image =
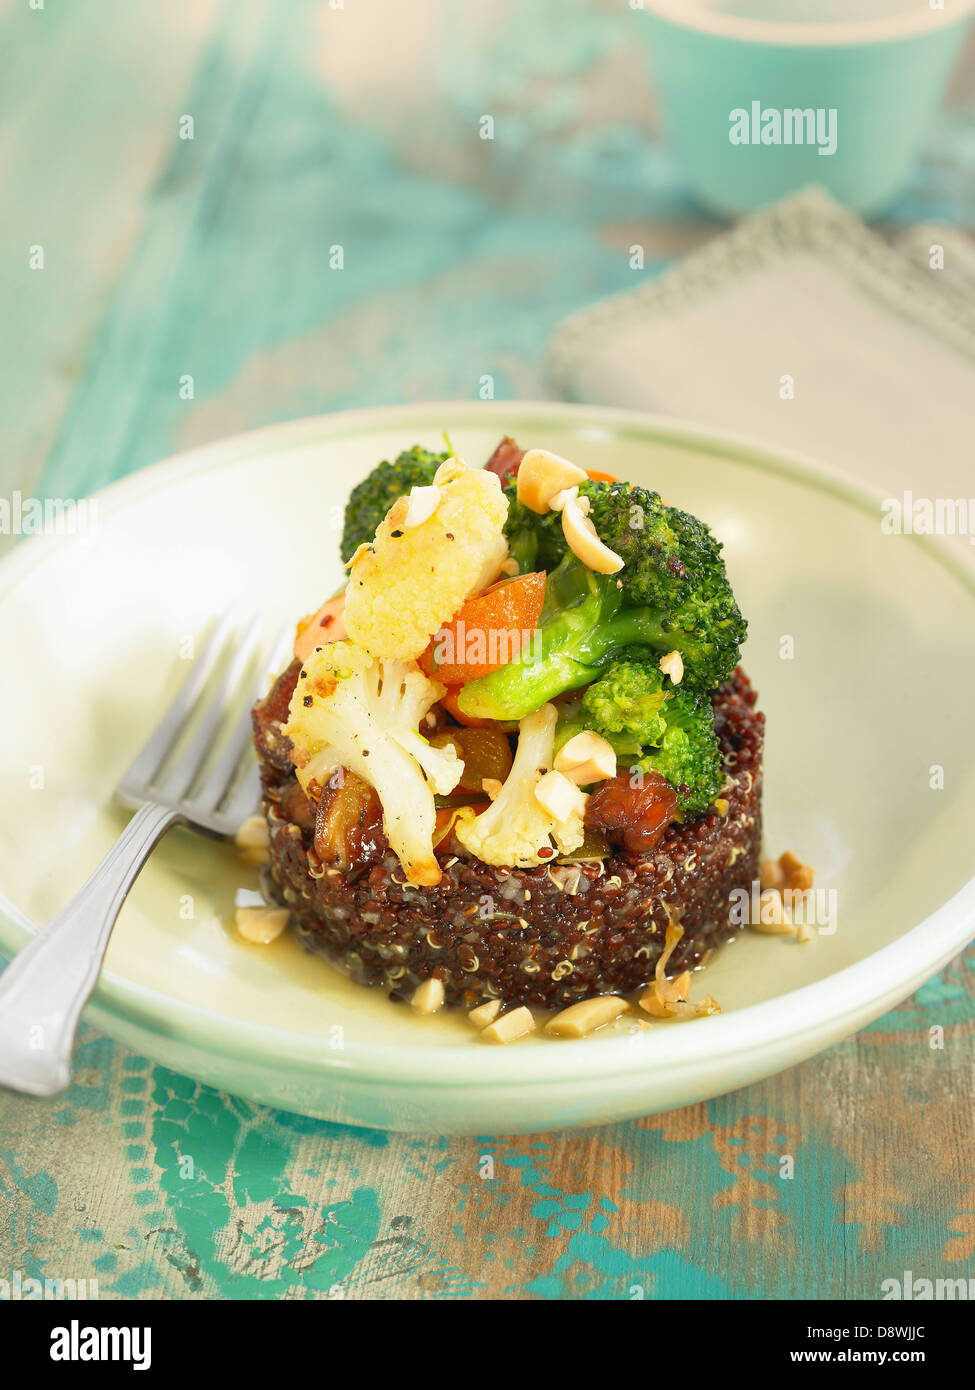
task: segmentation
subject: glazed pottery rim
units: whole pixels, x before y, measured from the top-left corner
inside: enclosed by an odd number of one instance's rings
[[[290,1067],[366,1084],[437,1085],[445,1089],[607,1080],[646,1068],[695,1069],[711,1057],[742,1056],[833,1033],[848,1019],[851,1030],[905,998],[975,937],[975,876],[927,918],[869,956],[815,982],[726,1014],[657,1027],[637,1035],[597,1037],[567,1053],[563,1044],[527,1049],[348,1042],[341,1054],[330,1053],[322,1037],[245,1020],[189,1003],[105,972],[90,1003],[110,1032],[113,1019],[239,1064]],[[744,466],[795,480],[877,517],[884,494],[837,469],[755,438],[644,412],[555,401],[464,401],[368,407],[274,424],[175,455],[129,475],[96,493],[100,518],[110,516],[190,477],[319,442],[406,426],[478,425],[494,418],[504,433],[519,422],[601,431],[654,443],[710,451]],[[19,582],[72,537],[38,535],[23,539],[0,563],[0,604],[7,601]],[[975,564],[937,537],[911,533],[900,539],[925,550],[975,599]],[[26,942],[38,928],[0,891],[0,948],[9,956]]]
[[[687,0],[643,0],[642,8],[647,13],[676,27],[706,37],[730,40],[757,46],[822,49],[852,47],[901,41],[945,32],[970,19],[975,11],[975,0],[961,0],[961,13],[918,7],[916,11],[859,20],[839,20],[827,22],[805,21],[791,22],[784,20],[737,16],[702,7],[687,10]]]

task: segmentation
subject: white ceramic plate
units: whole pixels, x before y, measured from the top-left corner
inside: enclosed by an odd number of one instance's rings
[[[269,948],[242,945],[232,928],[234,890],[253,884],[233,849],[173,831],[145,869],[119,920],[89,1021],[138,1051],[231,1092],[335,1121],[413,1131],[512,1132],[605,1122],[687,1104],[754,1081],[823,1049],[903,999],[975,936],[972,817],[975,787],[970,694],[975,685],[975,583],[963,562],[924,537],[882,535],[878,502],[822,469],[775,457],[759,447],[628,412],[545,403],[452,403],[355,412],[276,427],[191,453],[141,472],[102,493],[94,537],[26,539],[0,567],[0,707],[6,732],[0,757],[0,948],[10,955],[70,897],[125,822],[110,800],[114,782],[186,673],[179,645],[231,602],[266,610],[269,632],[312,608],[338,584],[338,522],[348,489],[377,461],[416,441],[436,446],[443,429],[469,461],[485,460],[502,432],[660,490],[668,500],[706,518],[725,543],[729,570],[751,629],[744,659],[767,714],[766,841],[773,853],[791,847],[818,869],[817,886],[836,890],[838,929],[805,945],[748,932],[719,953],[696,983],[721,1002],[722,1015],[635,1032],[625,1022],[580,1043],[538,1039],[501,1050],[477,1041],[462,1018],[419,1019],[407,1008],[354,985],[285,938]],[[944,767],[944,789],[930,787],[934,765]]]

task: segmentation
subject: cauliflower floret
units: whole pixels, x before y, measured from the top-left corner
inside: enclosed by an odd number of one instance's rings
[[[477,816],[469,807],[463,810],[454,831],[457,840],[472,854],[487,863],[498,866],[527,867],[551,860],[557,853],[551,842],[555,841],[558,852],[569,853],[581,845],[584,838],[584,816],[588,797],[578,789],[565,806],[564,818],[558,818],[536,796],[536,789],[552,767],[557,711],[551,703],[520,720],[518,744],[512,768],[498,795],[487,810]],[[551,807],[555,803],[552,797],[544,797]]]
[[[436,820],[434,792],[447,795],[456,787],[465,766],[453,748],[436,749],[416,733],[423,717],[444,692],[443,685],[427,677],[414,663],[376,660],[347,641],[324,645],[308,657],[298,678],[284,732],[294,745],[292,755],[300,784],[307,793],[314,782],[323,787],[334,767],[341,764],[375,788],[383,809],[385,833],[411,884],[427,886],[438,884],[442,874],[432,846]]]
[[[426,649],[432,636],[453,617],[465,599],[493,582],[508,552],[503,530],[509,506],[496,473],[467,467],[461,459],[452,458],[439,465],[432,488],[414,489],[415,496],[399,498],[381,524],[371,545],[362,547],[352,560],[344,618],[349,637],[373,656],[413,661]]]

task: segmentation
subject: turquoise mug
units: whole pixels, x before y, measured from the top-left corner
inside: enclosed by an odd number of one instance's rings
[[[940,107],[948,80],[975,13],[975,0],[943,0],[944,8],[932,8],[930,0],[743,0],[630,0],[632,8],[644,11],[651,66],[667,132],[694,193],[704,205],[722,215],[747,213],[809,184],[821,185],[847,206],[867,215],[881,211],[905,184]]]

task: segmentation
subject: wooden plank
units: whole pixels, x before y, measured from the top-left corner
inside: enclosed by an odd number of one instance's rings
[[[975,950],[970,950],[916,997],[862,1034],[799,1067],[707,1104],[598,1130],[492,1138],[387,1135],[310,1121],[224,1096],[126,1053],[87,1029],[74,1085],[66,1097],[42,1102],[0,1097],[0,1266],[56,1277],[99,1278],[101,1296],[241,1297],[663,1299],[685,1296],[728,1298],[879,1298],[885,1278],[966,1276],[975,1248],[975,1196],[969,1159],[975,1139]],[[931,1026],[944,1028],[944,1048],[932,1045]]]

